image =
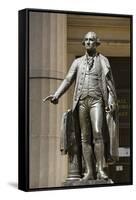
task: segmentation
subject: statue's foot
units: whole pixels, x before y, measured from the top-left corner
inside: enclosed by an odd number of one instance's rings
[[[84,177],[80,180],[94,180],[94,178],[92,174],[90,173],[85,173]]]
[[[101,171],[98,171],[97,175],[97,179],[102,179],[107,180],[108,178],[108,177],[104,171],[100,170]]]

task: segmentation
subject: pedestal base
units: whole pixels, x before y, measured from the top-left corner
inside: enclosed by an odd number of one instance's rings
[[[80,186],[84,185],[82,186],[89,185],[98,185],[109,184],[113,184],[114,183],[111,179],[103,180],[105,179],[97,180],[84,180],[80,179],[82,180],[70,180],[63,183],[63,186]]]

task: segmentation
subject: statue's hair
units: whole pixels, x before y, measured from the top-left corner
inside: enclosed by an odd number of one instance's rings
[[[83,41],[82,39],[82,43],[83,47],[85,44],[85,38],[88,33],[91,33],[92,35],[92,37],[96,43],[96,46],[99,46],[101,44],[100,40],[97,36],[95,32],[89,31],[91,32],[86,33],[84,36]]]

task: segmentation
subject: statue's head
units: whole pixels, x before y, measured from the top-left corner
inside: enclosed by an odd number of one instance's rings
[[[90,50],[95,48],[100,45],[100,40],[97,36],[95,32],[89,32],[87,33],[86,33],[84,37],[82,43],[84,47],[85,45],[86,50],[89,50],[90,48]]]

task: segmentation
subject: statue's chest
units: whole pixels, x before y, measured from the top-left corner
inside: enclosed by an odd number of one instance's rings
[[[96,78],[101,76],[102,69],[101,66],[97,60],[95,59],[92,66],[90,67],[87,62],[88,61],[84,60],[79,64],[78,71],[78,76],[81,78],[86,77],[84,76],[92,77],[90,76],[95,77],[96,77]]]

